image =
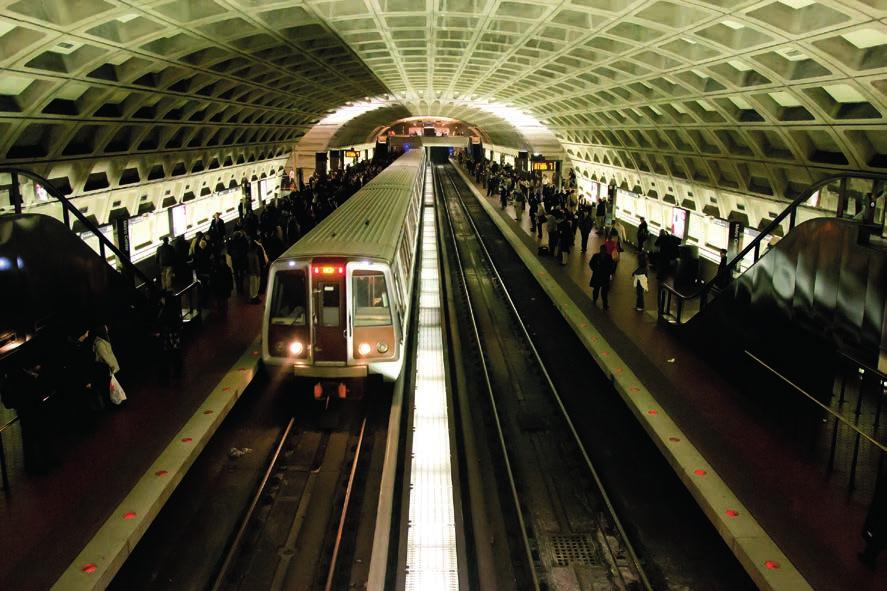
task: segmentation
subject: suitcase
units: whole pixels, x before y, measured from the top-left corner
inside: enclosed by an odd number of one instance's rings
[[[537,254],[540,256],[548,256],[550,253],[549,249],[547,245],[540,245],[538,248]]]

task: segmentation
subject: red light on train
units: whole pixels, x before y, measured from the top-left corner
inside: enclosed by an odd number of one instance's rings
[[[335,274],[344,275],[344,267],[324,266],[314,266],[314,273],[316,274],[331,275]]]

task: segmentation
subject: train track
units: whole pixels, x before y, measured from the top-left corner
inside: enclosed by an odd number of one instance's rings
[[[374,425],[368,425],[367,399],[336,404],[338,409],[299,419],[291,418],[281,434],[265,470],[211,586],[212,591],[243,589],[330,589],[346,588],[351,584],[350,557],[344,549],[348,539],[349,521],[353,526],[359,473],[366,463],[367,447],[372,448]]]
[[[462,319],[468,334],[466,350],[476,348],[469,357],[476,360],[476,388],[486,395],[493,434],[490,438],[497,446],[516,523],[519,540],[513,554],[517,558],[512,583],[524,588],[545,589],[649,589],[653,588],[564,405],[561,396],[526,327],[472,218],[448,167],[437,166],[435,174],[452,246]]]

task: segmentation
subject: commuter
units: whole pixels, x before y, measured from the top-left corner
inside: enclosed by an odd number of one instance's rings
[[[731,280],[731,273],[728,267],[727,252],[725,249],[720,249],[720,258],[714,281],[714,285],[720,290],[721,290],[727,287]]]
[[[248,240],[242,229],[239,227],[235,226],[235,230],[232,234],[228,244],[228,252],[231,258],[231,262],[234,276],[234,282],[237,293],[242,294],[244,291],[244,280],[246,275]]]
[[[199,244],[204,237],[204,233],[201,231],[197,231],[195,235],[192,239],[190,243],[188,254],[188,258],[193,261],[194,256]]]
[[[559,242],[558,238],[559,214],[558,210],[552,210],[548,216],[546,222],[546,227],[548,234],[548,241],[549,253],[554,256],[556,256],[556,249]]]
[[[106,327],[98,326],[91,331],[93,348],[95,354],[96,372],[96,377],[93,385],[94,395],[101,397],[101,404],[106,406],[108,402],[118,405],[125,399],[115,374],[119,373],[120,367],[112,348]]]
[[[546,209],[540,205],[537,210],[536,233],[537,239],[541,240],[543,236],[543,228],[546,223],[547,218]]]
[[[640,217],[640,222],[637,231],[638,251],[646,251],[646,246],[647,240],[649,236],[649,232],[647,223],[644,217]]]
[[[621,221],[617,219],[614,219],[611,226],[611,233],[615,232],[616,236],[616,241],[619,252],[624,252],[625,245],[627,242],[627,236],[625,228]]]
[[[167,290],[172,288],[175,273],[176,259],[176,250],[169,243],[169,238],[165,236],[160,239],[162,243],[157,251],[157,263],[160,270],[161,288]]]
[[[249,302],[252,304],[260,304],[259,292],[263,270],[268,261],[262,244],[257,240],[251,240],[247,252],[247,272],[249,283]]]
[[[210,284],[217,308],[221,316],[227,316],[228,306],[228,300],[231,296],[233,281],[233,274],[223,253],[214,257],[211,271]]]
[[[509,193],[507,185],[504,181],[500,187],[499,191],[500,199],[500,206],[503,211],[508,204],[508,195]]]
[[[528,210],[531,227],[530,226],[530,231],[531,235],[536,232],[537,216],[539,205],[539,200],[538,195],[532,191],[528,199],[528,203],[529,207]]]
[[[580,234],[581,253],[585,253],[587,251],[588,239],[593,226],[593,221],[591,213],[589,209],[583,206],[580,210],[578,220],[578,227]]]
[[[639,311],[643,311],[645,306],[644,300],[645,292],[649,290],[648,279],[647,257],[643,251],[638,254],[638,267],[632,273],[632,280],[635,288],[636,296],[636,301],[635,310]]]
[[[52,430],[44,399],[50,388],[42,364],[28,362],[22,367],[14,367],[2,382],[2,401],[7,408],[14,409],[19,420],[25,471],[40,474],[45,473],[50,466],[57,463],[52,437]]]
[[[604,232],[606,216],[606,202],[604,198],[600,198],[597,203],[595,212],[596,214],[596,220],[597,228],[596,233],[600,235]]]
[[[574,191],[570,189],[567,194],[567,203],[568,209],[573,215],[577,212],[579,201],[577,196]]]
[[[211,268],[211,253],[209,246],[205,237],[201,237],[200,241],[194,252],[192,263],[196,277],[200,284],[200,306],[205,309],[209,302],[209,291]]]
[[[177,376],[181,376],[182,362],[181,354],[182,344],[182,330],[181,305],[178,299],[172,292],[163,291],[159,303],[157,317],[158,333],[160,337],[160,346],[164,369],[164,378],[168,379],[171,373]]]
[[[572,247],[574,234],[568,212],[561,220],[558,225],[558,242],[559,256],[561,265],[566,265],[568,257]]]
[[[608,299],[608,293],[614,269],[613,260],[607,251],[606,246],[601,245],[598,253],[592,256],[589,262],[589,267],[593,273],[589,285],[593,289],[592,299],[596,305],[599,297],[602,297],[604,310],[609,310]]]
[[[226,235],[225,224],[221,217],[221,212],[216,212],[213,216],[208,232],[209,233],[210,241],[215,244],[223,244]]]
[[[515,219],[518,224],[521,224],[523,216],[526,203],[526,199],[525,195],[523,191],[518,190],[514,192],[513,203],[513,207],[515,214]]]

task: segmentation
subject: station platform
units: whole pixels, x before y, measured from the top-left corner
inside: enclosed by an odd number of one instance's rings
[[[622,254],[610,292],[608,312],[591,301],[589,260],[604,240],[593,231],[586,252],[581,252],[578,239],[565,267],[552,257],[537,257],[537,245],[548,242],[545,230],[540,241],[531,233],[528,214],[519,226],[510,205],[502,211],[498,198],[484,197],[485,192],[460,166],[453,164],[478,198],[484,202],[508,241],[526,257],[529,251],[539,261],[528,271],[544,282],[548,273],[565,300],[554,302],[567,317],[567,308],[577,311],[620,362],[653,397],[661,415],[667,415],[736,498],[813,589],[887,589],[887,556],[881,555],[875,570],[858,562],[857,554],[863,547],[861,532],[868,507],[848,498],[846,484],[827,479],[821,466],[792,439],[777,430],[765,420],[766,409],[757,408],[741,392],[657,320],[656,297],[658,287],[655,273],[650,272],[644,312],[635,311],[635,295],[631,275],[637,264],[637,253],[629,247]],[[742,548],[742,536],[724,525],[723,507],[716,515],[710,500],[724,493],[698,487],[690,490],[761,588],[796,588],[794,584],[772,577],[772,561],[753,560],[754,548]],[[662,451],[679,438],[663,436],[668,430],[645,426]],[[694,478],[692,470],[683,473],[673,457],[667,457],[686,484]],[[838,441],[839,454],[852,447],[852,439]],[[611,370],[618,390],[621,370]],[[654,420],[637,412],[640,420]]]
[[[260,358],[257,347],[250,348],[259,333],[263,306],[248,305],[241,296],[232,296],[227,316],[211,315],[199,326],[189,328],[183,341],[183,367],[181,376],[165,381],[151,364],[123,367],[118,375],[128,399],[122,407],[110,409],[99,416],[94,432],[66,439],[58,445],[59,464],[43,475],[29,475],[23,471],[20,436],[17,432],[6,432],[4,441],[9,462],[10,489],[0,500],[0,588],[22,590],[50,589],[66,571],[81,572],[78,557],[134,488],[192,417],[208,413],[201,408],[208,397],[229,374],[247,384],[249,379],[239,366],[247,366],[243,356],[254,358],[253,369]],[[77,588],[102,587],[99,578],[105,565],[98,564],[92,581],[87,575]],[[174,486],[183,476],[171,468],[163,477]],[[195,435],[193,442],[195,450],[204,443]],[[148,524],[132,522],[137,528],[146,528]],[[212,420],[221,421],[220,411]]]

